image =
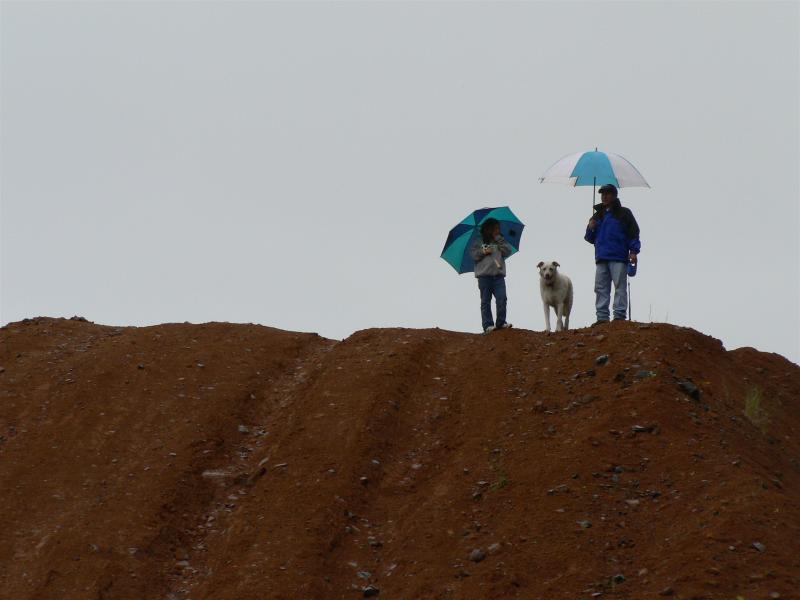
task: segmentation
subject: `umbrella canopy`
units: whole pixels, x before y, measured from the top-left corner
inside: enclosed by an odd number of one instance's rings
[[[512,247],[512,254],[518,251],[524,225],[507,206],[506,207],[484,208],[475,211],[450,230],[442,252],[440,256],[460,274],[474,271],[474,262],[470,255],[469,250],[473,242],[480,238],[480,225],[491,217],[499,221],[501,234]]]
[[[559,183],[574,186],[601,186],[605,184],[612,184],[618,188],[627,187],[650,187],[639,171],[627,160],[623,157],[613,153],[594,150],[567,155],[551,166],[539,179],[540,183]]]

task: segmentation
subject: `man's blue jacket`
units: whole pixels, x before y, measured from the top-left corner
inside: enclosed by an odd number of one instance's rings
[[[595,245],[595,262],[608,261],[629,262],[629,252],[639,253],[641,249],[641,243],[639,237],[640,229],[632,213],[628,208],[622,207],[620,202],[617,198],[607,209],[601,204],[595,205],[595,213],[592,217],[598,225],[594,230],[587,228],[584,240]]]

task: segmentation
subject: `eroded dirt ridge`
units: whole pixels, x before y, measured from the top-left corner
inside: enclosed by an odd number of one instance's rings
[[[619,324],[552,335],[512,329],[483,337],[437,330],[369,329],[340,342],[252,325],[219,324],[116,328],[75,320],[39,318],[8,325],[0,336],[0,599],[69,599],[476,598],[797,598],[800,587],[800,368],[781,357],[745,349],[727,352],[720,342],[696,332],[667,325]]]

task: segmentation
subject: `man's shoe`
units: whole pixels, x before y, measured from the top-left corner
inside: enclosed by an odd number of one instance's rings
[[[484,330],[483,334],[485,335],[490,333],[496,329],[496,327],[492,325],[493,326],[490,326],[485,329]]]
[[[504,323],[504,324],[497,326],[496,329],[505,329],[512,328],[513,326],[512,324],[508,323]]]
[[[591,325],[591,327],[595,327],[609,322],[608,320],[599,320],[597,321]]]

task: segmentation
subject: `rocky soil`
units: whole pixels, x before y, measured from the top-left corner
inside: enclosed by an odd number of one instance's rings
[[[720,342],[689,329],[660,324],[615,323],[553,335],[513,329],[482,336],[436,330],[364,330],[341,342],[253,325],[170,324],[141,328],[99,326],[83,320],[35,318],[0,329],[0,599],[48,599],[382,599],[737,599],[800,598],[800,367],[779,356],[748,349],[726,351]]]

